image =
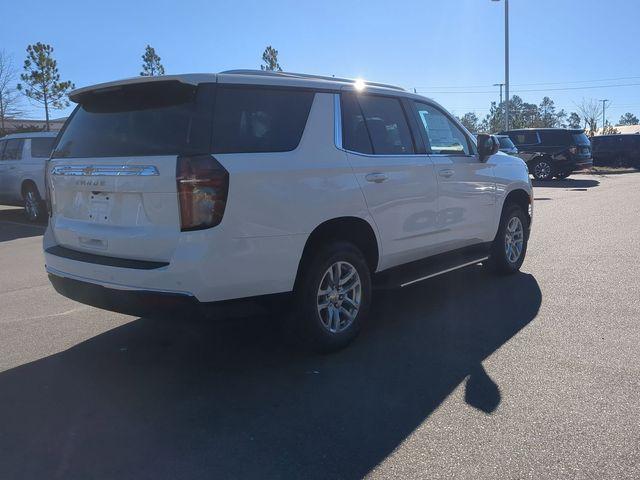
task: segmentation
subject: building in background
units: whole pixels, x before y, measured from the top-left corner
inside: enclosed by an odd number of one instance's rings
[[[46,124],[45,120],[24,119],[16,118],[12,118],[8,119],[5,119],[5,130],[9,133],[17,130],[20,131],[25,131],[29,129],[40,131],[45,129]],[[68,117],[64,117],[62,118],[53,119],[49,120],[50,130],[56,132],[60,130]]]
[[[616,125],[614,127],[618,134],[640,134],[640,125]],[[602,135],[602,127],[595,131],[595,135]]]

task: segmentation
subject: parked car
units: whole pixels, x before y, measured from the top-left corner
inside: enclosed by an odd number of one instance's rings
[[[591,139],[593,153],[594,165],[600,166],[633,167],[640,170],[640,135],[636,134],[621,134],[619,135],[612,135],[596,136]]]
[[[537,180],[549,180],[553,178],[564,179],[568,177],[575,171],[589,168],[593,165],[592,161],[590,141],[582,129],[541,128],[537,129],[520,129],[501,132],[502,135],[508,135],[519,151],[518,156],[526,162],[530,172]]]
[[[241,70],[218,73],[135,78],[75,90],[69,97],[78,104],[61,133],[48,168],[51,194],[51,217],[44,238],[45,265],[54,287],[65,296],[107,309],[142,314],[176,304],[206,306],[236,299],[260,299],[283,293],[291,305],[285,321],[288,329],[319,350],[342,348],[355,337],[368,314],[374,287],[404,287],[452,270],[481,262],[501,273],[514,273],[525,258],[533,208],[532,188],[524,161],[498,152],[496,137],[481,134],[476,142],[449,112],[433,101],[392,86],[316,76]]]
[[[45,164],[50,155],[56,136],[55,132],[32,132],[28,133],[12,134],[0,139],[0,204],[24,206],[26,218],[31,221],[39,221],[46,217],[46,210],[44,202],[45,194]]]
[[[509,136],[505,135],[496,135],[500,145],[500,151],[512,155],[518,154],[518,150],[514,143],[511,140]]]

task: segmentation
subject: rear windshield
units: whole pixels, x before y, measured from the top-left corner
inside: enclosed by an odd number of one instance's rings
[[[53,153],[53,158],[72,157],[106,157],[185,154],[206,152],[209,144],[207,135],[203,134],[203,122],[207,122],[198,113],[196,107],[197,87],[172,81],[167,81],[118,87],[92,93],[80,98],[80,103],[74,112],[71,119],[65,128]]]
[[[510,149],[515,147],[514,143],[513,143],[509,137],[498,137],[500,148]]]
[[[576,133],[572,134],[573,139],[575,143],[575,144],[580,145],[588,146],[590,145],[590,141],[587,135],[583,132],[581,133]]]
[[[31,156],[37,158],[47,158],[50,156],[55,140],[52,136],[48,138],[31,138]]]
[[[217,153],[281,152],[295,149],[300,141],[315,93],[305,90],[223,86],[215,88],[213,84],[204,84],[198,87],[170,81],[125,86],[89,94],[79,99],[80,103],[62,134],[53,154],[53,158],[109,157]]]

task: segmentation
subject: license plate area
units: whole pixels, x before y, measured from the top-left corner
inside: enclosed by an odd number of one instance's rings
[[[100,192],[94,191],[89,193],[88,212],[88,220],[94,223],[101,223],[105,224],[111,222],[111,218],[113,207],[113,194],[110,192]]]

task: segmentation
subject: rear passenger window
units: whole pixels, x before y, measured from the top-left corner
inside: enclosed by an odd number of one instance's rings
[[[53,145],[55,141],[55,138],[32,138],[31,141],[31,156],[37,158],[47,158],[50,156]]]
[[[531,145],[539,143],[538,137],[536,132],[516,132],[509,135],[513,142],[517,145]]]
[[[300,142],[315,93],[302,90],[287,90],[260,88],[219,87],[216,97],[213,120],[213,153],[238,153],[281,152],[294,150]]]
[[[396,98],[368,95],[362,95],[358,98],[372,146],[374,154],[385,154],[390,155],[415,153],[413,139],[400,101]]]
[[[553,131],[552,129],[548,131],[541,131],[540,134],[541,141],[547,145],[552,146],[560,146],[568,144],[569,140],[567,132],[562,130]]]
[[[342,127],[343,147],[350,151],[368,154],[372,154],[373,150],[365,121],[355,94],[341,94]]]
[[[469,144],[466,136],[458,126],[442,112],[430,105],[415,102],[416,106],[421,122],[422,127],[425,129],[430,145],[430,149],[431,153],[436,154],[463,155],[470,154]]]
[[[1,160],[17,160],[21,159],[21,155],[24,142],[24,139],[10,139],[6,141],[6,145],[2,154]]]

